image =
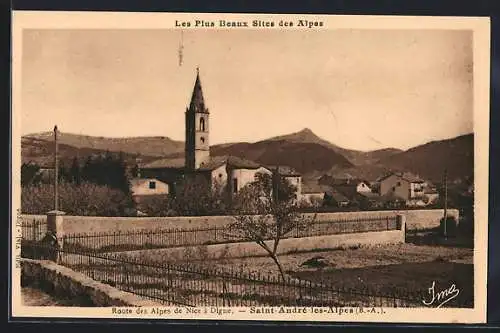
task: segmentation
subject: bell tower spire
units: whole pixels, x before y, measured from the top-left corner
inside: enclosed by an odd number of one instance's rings
[[[196,71],[197,73],[189,107],[187,107],[185,115],[186,119],[185,124],[186,124],[185,157],[185,166],[187,169],[192,171],[198,169],[204,163],[208,162],[210,158],[209,145],[209,111],[205,104],[200,77],[199,73],[199,69],[197,66]]]

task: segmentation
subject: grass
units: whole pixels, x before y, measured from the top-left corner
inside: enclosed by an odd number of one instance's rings
[[[429,299],[428,289],[435,280],[437,290],[450,287],[453,282],[460,291],[460,296],[446,304],[450,306],[473,307],[473,249],[447,246],[429,245],[417,245],[408,243],[394,245],[369,246],[309,253],[297,253],[280,256],[281,262],[285,270],[290,276],[316,282],[324,282],[340,289],[368,290],[372,293],[387,295],[392,294],[395,288],[398,294],[406,295],[410,298]],[[260,272],[264,274],[278,274],[278,270],[272,260],[266,257],[250,258],[228,259],[210,262],[214,265],[223,268],[234,267],[243,271]],[[313,268],[302,266],[304,262],[313,257],[322,256],[330,264],[325,267]]]
[[[316,282],[325,281],[343,288],[358,290],[369,288],[378,294],[385,295],[391,294],[394,289],[408,292],[409,297],[428,301],[433,297],[427,291],[435,281],[436,292],[449,288],[453,284],[460,290],[458,297],[450,301],[447,305],[454,306],[473,307],[473,265],[442,261],[433,261],[429,262],[395,264],[391,265],[371,266],[362,268],[318,270],[293,272],[291,276]]]

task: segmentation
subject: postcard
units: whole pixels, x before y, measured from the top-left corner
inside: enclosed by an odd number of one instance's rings
[[[484,323],[486,319],[487,268],[490,28],[488,17],[445,17],[168,13],[14,11],[12,35],[12,243],[11,289],[12,317],[19,318],[185,319],[318,322]]]

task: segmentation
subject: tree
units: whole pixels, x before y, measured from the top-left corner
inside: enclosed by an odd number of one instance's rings
[[[192,174],[185,177],[180,185],[180,190],[175,196],[173,206],[174,210],[181,215],[192,215],[196,216],[203,215],[212,215],[225,213],[227,205],[227,201],[225,187],[222,183],[214,180],[210,181],[209,176],[200,174]]]
[[[234,216],[235,222],[230,225],[229,229],[237,237],[241,239],[254,242],[260,246],[275,263],[280,273],[282,279],[285,280],[285,273],[278,257],[278,249],[281,240],[289,235],[293,230],[301,230],[309,223],[313,222],[316,217],[308,218],[304,215],[299,213],[296,206],[291,199],[285,200],[278,195],[273,198],[272,191],[268,191],[268,186],[267,177],[257,177],[256,181],[244,187],[237,196]],[[277,190],[281,181],[276,178],[273,182],[273,187]]]
[[[38,165],[30,163],[23,163],[21,167],[21,186],[26,186],[31,184],[35,182],[36,178],[37,175],[40,168]]]
[[[255,175],[256,180],[253,186],[256,186],[267,195],[272,195],[273,189],[273,183],[275,184],[274,189],[277,189],[277,196],[274,198],[280,201],[289,201],[296,198],[297,187],[291,184],[286,178],[281,176],[275,171],[272,175],[265,173],[260,173],[260,172]]]
[[[81,170],[79,161],[77,157],[74,157],[70,169],[70,178],[71,182],[76,184],[79,185],[81,184]]]
[[[70,181],[70,174],[68,169],[67,169],[63,160],[62,159],[59,163],[58,178],[59,181],[63,182]]]

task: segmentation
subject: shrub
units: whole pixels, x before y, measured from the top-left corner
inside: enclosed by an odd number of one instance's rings
[[[96,216],[124,216],[126,209],[132,207],[132,202],[131,198],[121,191],[116,189],[112,189],[107,186],[88,183],[83,183],[79,185],[64,182],[59,185],[59,209],[65,212],[69,215]],[[24,214],[44,214],[54,208],[54,186],[50,184],[39,184],[26,186],[22,188],[21,199],[21,209]]]
[[[212,187],[206,178],[200,177],[194,177],[185,180],[181,191],[177,193],[167,213],[175,212],[182,216],[223,215],[227,213],[228,207],[228,202],[227,193],[224,185],[219,182],[215,182]]]
[[[167,195],[162,196],[158,196],[154,195],[147,198],[141,197],[138,205],[138,209],[143,212],[150,216],[171,216],[172,212],[173,201],[172,198]]]

